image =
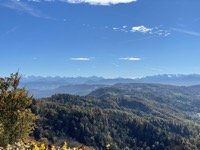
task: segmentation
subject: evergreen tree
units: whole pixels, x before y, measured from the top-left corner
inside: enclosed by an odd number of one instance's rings
[[[35,121],[36,117],[31,111],[29,107],[32,103],[32,96],[29,96],[28,93],[25,88],[18,88],[19,83],[20,81],[20,77],[18,73],[14,73],[16,74],[11,74],[10,77],[0,78],[0,145],[13,144],[11,143],[17,142],[26,138],[27,138],[33,129],[35,125]]]

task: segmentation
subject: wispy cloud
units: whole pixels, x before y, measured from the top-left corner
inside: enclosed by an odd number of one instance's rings
[[[41,2],[41,0],[28,0],[30,1],[37,2]]]
[[[111,64],[116,67],[120,67],[118,64],[114,63]]]
[[[75,3],[87,3],[93,5],[113,5],[123,3],[128,3],[135,2],[138,0],[44,0],[42,1],[51,2],[58,1],[62,2]],[[42,0],[28,0],[31,1],[39,2]]]
[[[128,32],[135,33],[140,33],[152,35],[163,36],[167,36],[171,35],[171,34],[170,30],[163,28],[165,27],[160,26],[156,27],[152,27],[152,28],[144,26],[145,25],[138,26],[134,26],[130,28],[129,28],[125,25],[121,27],[113,27],[113,30],[116,31]]]
[[[162,26],[163,25],[158,25],[160,26],[153,27],[151,32],[149,33],[151,34],[161,36],[167,36],[171,35],[171,31],[167,28],[167,29]]]
[[[77,61],[88,61],[93,59],[91,58],[87,58],[81,57],[83,58],[70,58],[70,60]]]
[[[125,26],[119,27],[113,27],[113,30],[116,31],[128,32],[128,30],[127,26],[123,25]]]
[[[134,32],[147,33],[153,35],[163,36],[167,36],[171,35],[171,32],[169,30],[165,29],[161,26],[151,28],[145,27],[143,24],[142,26],[138,26],[132,27],[133,28],[129,31]]]
[[[153,30],[150,28],[148,28],[142,25],[143,26],[139,26],[131,27],[133,28],[129,31],[134,32],[140,32],[145,33],[150,32]]]
[[[122,58],[118,58],[121,60],[134,61],[140,61],[141,59],[142,58],[130,57],[126,57]]]
[[[3,2],[5,3],[0,3],[0,6],[8,8],[16,11],[25,13],[30,15],[34,17],[49,19],[51,18],[43,14],[38,10],[35,9],[26,3],[23,2],[19,0],[10,0],[12,1]],[[33,1],[36,2],[36,1],[37,0]],[[39,2],[38,0],[37,2]]]
[[[176,28],[170,28],[173,30],[178,32],[183,33],[194,36],[200,36],[200,32],[198,32],[187,30]]]
[[[16,31],[18,27],[17,26],[10,29],[0,36],[0,37],[4,37]]]

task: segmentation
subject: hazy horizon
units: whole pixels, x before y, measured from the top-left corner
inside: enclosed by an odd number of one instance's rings
[[[181,76],[200,76],[200,74],[193,73],[189,74],[166,74],[168,73],[164,74],[155,74],[143,76],[137,77],[131,78],[133,77],[126,77],[120,76],[112,77],[100,76],[96,75],[86,76],[79,76],[81,75],[73,76],[67,76],[53,75],[55,76],[47,75],[36,75],[32,74],[28,75],[24,74],[18,70],[19,71],[15,71],[7,74],[3,76],[0,77],[6,77],[10,76],[10,74],[16,73],[18,72],[20,76],[21,77],[23,78],[36,77],[49,78],[47,77],[54,78],[58,77],[63,78],[89,78],[94,77],[108,79],[115,79],[119,78],[130,79],[137,79],[149,77],[160,76],[178,76],[176,77]]]

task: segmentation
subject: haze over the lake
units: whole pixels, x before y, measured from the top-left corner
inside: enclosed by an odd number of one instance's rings
[[[79,0],[0,0],[0,69],[1,67],[0,76],[7,76],[11,73],[18,71],[22,74],[27,76],[31,75],[42,76],[84,76],[86,77],[95,75],[108,78],[121,77],[128,77],[133,78],[159,74],[200,74],[200,41],[200,0],[164,0],[166,1],[157,0]]]

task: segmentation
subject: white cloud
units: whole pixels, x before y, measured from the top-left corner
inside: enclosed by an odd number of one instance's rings
[[[168,32],[169,33],[165,33],[164,36],[168,36],[172,34]]]
[[[113,30],[119,30],[121,28],[118,28],[114,27]]]
[[[118,58],[122,60],[135,61],[140,61],[141,59],[142,58],[130,57],[126,57],[122,58]]]
[[[88,61],[92,59],[90,58],[70,58],[70,60],[77,61]]]
[[[92,5],[113,5],[121,3],[127,3],[136,2],[136,0],[65,0],[66,2],[73,3],[88,3]]]
[[[39,0],[29,0],[27,1],[39,2],[41,1]]]
[[[143,26],[138,26],[132,27],[131,32],[139,32],[146,33],[152,31],[152,29],[150,28],[148,28],[142,25]]]
[[[125,25],[121,27],[113,27],[114,32],[115,31],[128,32],[137,33],[135,32],[148,34],[152,35],[163,36],[167,37],[167,36],[171,35],[171,31],[169,29],[165,28],[164,27],[160,25],[161,26],[149,28],[144,26],[145,25],[138,26],[134,26],[130,28],[132,29],[128,28],[129,27]]]
[[[128,26],[123,25],[125,26],[119,27],[113,27],[114,32],[115,31],[128,32],[127,27]]]
[[[48,2],[52,2],[57,1],[61,2],[76,3],[87,3],[93,5],[113,5],[123,3],[129,3],[138,1],[136,0],[44,0],[42,1]],[[39,2],[42,0],[28,0],[31,1],[35,2]]]

